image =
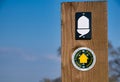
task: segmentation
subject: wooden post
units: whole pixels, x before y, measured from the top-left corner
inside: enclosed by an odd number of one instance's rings
[[[107,29],[107,6],[106,2],[64,2],[66,3],[62,3],[62,82],[108,82],[108,46]],[[80,47],[86,47],[92,49],[95,54],[96,58],[96,62],[93,68],[89,70],[85,71],[82,71],[75,68],[72,63],[72,55],[75,50]],[[77,12],[91,12],[91,39],[89,40],[76,40],[75,27],[76,29],[76,20],[75,16]]]

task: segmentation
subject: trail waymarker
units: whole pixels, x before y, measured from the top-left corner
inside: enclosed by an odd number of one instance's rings
[[[91,12],[77,12],[75,16],[76,21],[75,19],[76,23],[75,36],[76,40],[80,40],[81,39],[82,40],[83,38],[83,40],[87,39],[91,39],[92,34],[91,36],[91,29],[92,31],[91,26]]]
[[[77,49],[73,52],[72,57],[72,62],[75,68],[81,71],[85,71],[89,70],[94,67],[96,61],[96,57],[94,53],[91,49],[85,47],[81,47]]]

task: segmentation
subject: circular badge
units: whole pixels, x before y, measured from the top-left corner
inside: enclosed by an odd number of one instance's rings
[[[84,47],[82,47],[77,49],[73,52],[72,57],[72,62],[75,68],[82,71],[86,71],[89,70],[94,67],[96,61],[96,57],[94,53],[91,49]]]

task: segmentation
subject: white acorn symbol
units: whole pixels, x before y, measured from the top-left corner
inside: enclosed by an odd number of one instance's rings
[[[81,37],[87,34],[87,32],[88,34],[90,30],[89,27],[89,19],[85,16],[84,15],[86,13],[83,13],[83,15],[84,16],[82,16],[78,19],[77,24],[78,28],[77,26],[77,32],[82,35],[78,36]]]

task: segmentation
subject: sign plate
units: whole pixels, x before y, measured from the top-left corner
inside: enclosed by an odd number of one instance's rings
[[[75,22],[76,20],[75,25],[76,23],[75,27],[76,25],[75,30],[75,39],[78,40],[90,40],[92,35],[91,32],[92,34],[91,30],[92,32],[91,27],[91,22],[92,24],[91,19],[91,12],[77,12],[75,15]]]
[[[96,61],[96,57],[94,53],[91,49],[85,47],[81,47],[81,48],[76,49],[73,54],[72,57],[72,62],[74,67],[79,70],[84,71],[90,70],[90,69],[94,67]]]

